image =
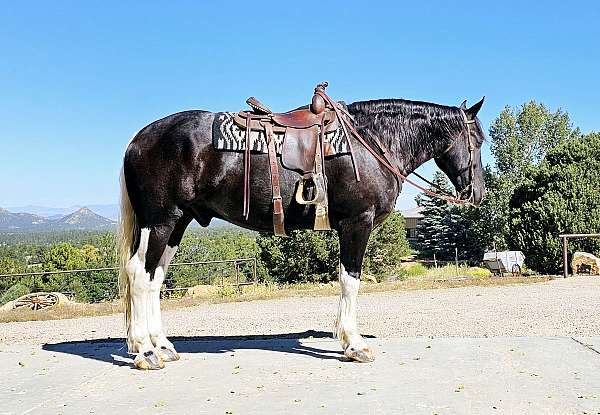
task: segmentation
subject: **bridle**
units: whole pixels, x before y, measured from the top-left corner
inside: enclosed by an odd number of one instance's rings
[[[469,171],[469,185],[458,194],[458,199],[464,204],[473,204],[474,200],[474,176],[475,178],[474,167],[473,154],[475,147],[472,140],[471,129],[471,125],[476,123],[476,119],[469,120],[465,112],[462,108],[459,108],[461,114],[465,125],[466,141],[467,139],[469,154],[469,163],[468,167]],[[413,172],[414,175],[444,195],[454,197],[446,191],[415,172]],[[442,152],[440,156],[447,154],[455,145],[460,138],[457,138]],[[460,197],[468,190],[470,191],[469,197],[466,199]]]
[[[382,164],[402,182],[408,183],[422,192],[432,197],[442,199],[455,204],[472,204],[474,200],[474,191],[473,180],[475,176],[474,171],[473,154],[475,147],[472,142],[470,125],[475,123],[475,120],[469,120],[464,110],[459,107],[465,126],[466,138],[468,142],[469,156],[469,167],[470,183],[468,187],[470,191],[469,199],[461,199],[460,197],[468,188],[463,189],[457,196],[452,195],[447,192],[415,172],[411,173],[428,184],[438,192],[430,190],[409,179],[390,163],[386,156],[387,150],[375,135],[372,136],[374,142],[380,150],[382,154],[377,153],[372,147],[358,132],[351,122],[352,118],[348,111],[339,104],[331,99],[322,89],[314,92],[321,96],[335,112],[337,117],[340,121],[346,137],[350,137],[348,129],[362,145]],[[458,140],[457,137],[444,151],[440,156],[445,154],[452,149]],[[355,167],[356,180],[360,181],[358,171]],[[351,147],[350,140],[347,141]]]

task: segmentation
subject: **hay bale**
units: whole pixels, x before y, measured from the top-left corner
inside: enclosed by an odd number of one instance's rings
[[[361,280],[366,283],[378,283],[377,278],[373,275],[367,273],[363,273],[361,277]]]
[[[63,294],[58,292],[54,292],[53,294],[57,295],[59,301],[58,302],[56,305],[57,306],[62,306],[70,304],[74,304],[75,302],[70,300],[67,296]]]
[[[14,309],[14,305],[15,301],[13,300],[14,301],[10,301],[0,307],[0,312],[2,312],[9,311]]]
[[[600,275],[600,259],[592,254],[584,252],[575,252],[572,259],[571,266],[574,274],[579,274]]]

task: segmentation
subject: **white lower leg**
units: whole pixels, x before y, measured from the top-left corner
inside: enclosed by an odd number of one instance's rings
[[[147,306],[148,318],[148,329],[151,341],[155,345],[157,345],[157,340],[164,336],[162,326],[160,307],[160,292],[165,276],[163,267],[159,265],[155,271],[153,280],[150,282],[149,286]]]
[[[140,239],[140,244],[137,252],[128,262],[126,269],[129,278],[131,297],[131,319],[128,329],[128,339],[127,337],[128,348],[131,353],[143,353],[153,349],[152,343],[150,340],[147,323],[147,305],[149,286],[149,274],[145,270],[145,257],[148,244],[149,229],[142,229]]]
[[[153,279],[150,284],[148,303],[148,328],[151,340],[165,360],[175,360],[179,358],[171,342],[166,337],[163,330],[162,323],[160,305],[160,291],[170,263],[177,250],[177,247],[171,247],[167,246],[160,260]]]
[[[366,343],[360,334],[357,325],[357,298],[360,284],[360,280],[349,275],[342,264],[340,264],[340,271],[339,280],[341,288],[341,293],[336,324],[336,336],[340,341],[346,355],[354,360],[365,361],[373,360],[373,357]]]

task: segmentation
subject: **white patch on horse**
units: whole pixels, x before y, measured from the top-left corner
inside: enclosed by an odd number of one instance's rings
[[[166,337],[163,330],[162,325],[160,305],[160,291],[170,263],[175,255],[178,248],[177,246],[173,247],[167,246],[165,249],[154,274],[154,279],[150,282],[148,306],[148,327],[150,338],[154,346],[158,348],[163,360],[167,361],[175,359],[176,353],[172,343]],[[160,352],[165,348],[173,352],[173,357]]]
[[[349,275],[342,264],[340,262],[340,270],[339,279],[341,290],[338,312],[335,328],[335,335],[340,341],[343,349],[346,356],[354,360],[363,361],[370,361],[374,359],[366,343],[362,337],[357,327],[357,298],[360,284],[360,280]]]
[[[126,269],[129,280],[131,295],[131,326],[127,338],[128,348],[131,353],[143,353],[153,349],[153,345],[149,336],[147,321],[148,298],[150,279],[150,274],[145,271],[145,263],[149,237],[150,232],[150,228],[143,228],[140,233],[140,242],[137,251],[127,263]]]

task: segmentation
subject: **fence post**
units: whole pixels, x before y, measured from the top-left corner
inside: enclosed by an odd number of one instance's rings
[[[567,242],[568,238],[565,236],[562,237],[563,243],[563,266],[564,278],[568,277],[568,262],[567,254],[568,256],[567,247]]]
[[[455,259],[456,273],[457,277],[459,276],[459,272],[458,257],[458,251],[456,246],[455,249]]]

